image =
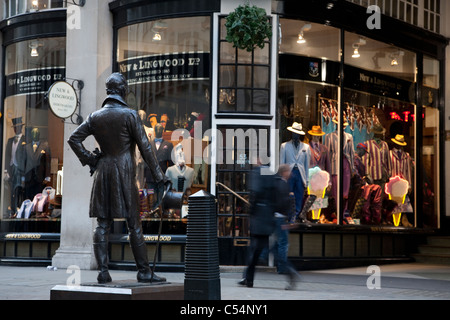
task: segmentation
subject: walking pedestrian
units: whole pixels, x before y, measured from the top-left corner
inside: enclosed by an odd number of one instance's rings
[[[276,198],[274,211],[275,219],[275,233],[277,244],[277,255],[276,257],[278,274],[279,273],[288,275],[288,280],[289,282],[286,288],[287,290],[292,289],[295,285],[295,280],[300,277],[288,259],[289,235],[289,229],[283,227],[288,223],[290,207],[290,190],[288,182],[287,182],[291,174],[291,170],[289,165],[285,164],[280,166],[275,178],[275,188]]]
[[[256,265],[263,250],[269,246],[269,237],[275,230],[274,208],[275,202],[275,194],[273,190],[275,186],[274,174],[261,174],[263,167],[257,167],[252,173],[252,179],[250,183],[250,233],[251,239],[248,260],[248,265],[244,274],[244,278],[237,283],[249,287],[253,287],[253,283]],[[265,169],[263,173],[268,173]]]

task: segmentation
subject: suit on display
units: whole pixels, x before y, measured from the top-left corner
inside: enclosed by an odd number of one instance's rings
[[[295,122],[292,126],[287,128],[288,130],[292,132],[292,140],[289,141],[282,144],[280,148],[280,165],[284,164],[288,164],[292,171],[291,177],[289,179],[290,190],[294,193],[295,199],[296,215],[302,211],[303,205],[304,194],[308,184],[311,153],[309,145],[302,142],[305,136],[305,133],[302,129],[302,124]]]
[[[29,199],[33,199],[34,196],[42,191],[45,186],[46,182],[50,182],[50,173],[51,157],[50,148],[48,142],[40,140],[39,128],[33,128],[31,135],[33,141],[25,146],[26,157],[25,180],[26,183],[25,198]]]
[[[112,282],[108,269],[108,238],[113,218],[126,218],[129,231],[129,239],[138,270],[137,279],[140,282],[165,281],[165,279],[154,275],[149,265],[148,261],[146,244],[144,239],[138,205],[139,201],[139,196],[135,178],[136,171],[135,156],[135,147],[138,147],[154,178],[161,191],[167,181],[160,167],[154,151],[150,145],[140,118],[136,111],[129,108],[124,100],[127,90],[127,81],[120,73],[113,73],[106,81],[106,89],[108,96],[104,101],[101,109],[92,113],[70,136],[68,143],[83,165],[89,165],[94,179],[92,188],[89,213],[91,217],[96,217],[98,225],[94,233],[94,251],[100,272],[97,279],[99,283]],[[85,149],[83,142],[89,135],[93,135],[101,148],[101,152],[91,152]]]
[[[24,192],[25,172],[26,158],[25,149],[26,141],[22,131],[23,126],[22,117],[12,118],[12,126],[16,136],[9,138],[6,144],[5,165],[7,174],[6,178],[9,182],[11,195],[10,200],[10,204],[11,214],[14,214],[24,199]]]
[[[155,152],[160,166],[162,171],[166,172],[167,168],[173,165],[172,156],[173,144],[169,141],[164,140],[162,137],[164,129],[161,124],[156,124],[154,130],[155,138],[150,140],[150,144],[152,148]],[[149,188],[154,187],[155,181],[152,174],[150,168],[146,167],[145,171],[146,181]]]

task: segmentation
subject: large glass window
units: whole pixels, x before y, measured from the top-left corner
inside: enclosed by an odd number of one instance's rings
[[[66,7],[67,0],[4,0],[4,6],[3,4],[4,9],[3,16],[5,19],[16,15],[25,13],[34,12],[42,10],[52,9]]]
[[[155,146],[162,169],[172,181],[174,189],[184,192],[188,195],[202,189],[207,189],[209,178],[209,161],[202,157],[208,153],[204,151],[208,143],[208,138],[203,136],[210,126],[210,17],[188,17],[180,18],[155,20],[124,27],[118,30],[118,43],[117,54],[118,70],[126,77],[129,87],[127,101],[129,106],[138,110],[150,140]],[[138,183],[141,190],[141,212],[144,219],[153,219],[153,215],[147,213],[147,197],[151,198],[154,185],[150,172],[142,162],[138,160]],[[166,212],[169,218],[180,219],[184,212]]]
[[[330,150],[326,146],[326,136],[331,136],[334,131],[335,125],[332,120],[336,118],[339,105],[339,90],[338,86],[339,66],[340,30],[332,27],[297,20],[281,19],[281,41],[279,60],[279,69],[277,118],[280,135],[280,163],[287,163],[292,165],[293,171],[290,182],[296,201],[295,213],[302,212],[304,205],[304,195],[309,192],[306,183],[309,179],[309,171],[316,167],[323,171],[328,180],[337,175],[337,169],[336,165],[339,154],[336,148]],[[309,207],[314,210],[305,210],[305,217],[309,220],[316,220],[336,222],[335,202],[331,201],[329,186],[332,182],[324,182],[327,184],[320,191],[311,189],[309,191],[320,195],[322,205],[315,207]],[[290,156],[297,151],[298,159],[306,158],[298,162],[296,156]],[[323,190],[328,188],[329,192],[324,196]]]
[[[422,223],[424,227],[440,228],[439,211],[440,213],[439,200],[440,171],[439,160],[441,156],[439,136],[439,104],[438,104],[440,92],[440,62],[430,57],[425,56],[423,61],[424,67],[424,71],[422,101],[422,136],[422,147],[423,175],[422,188],[418,188],[416,192],[423,192],[423,197],[422,204],[418,203],[418,209],[423,211]]]
[[[439,226],[439,203],[437,195],[439,188],[439,111],[438,107],[440,62],[429,57],[423,57],[423,100],[421,104],[417,104],[417,69],[419,64],[415,53],[396,46],[367,38],[354,33],[344,32],[345,56],[340,56],[340,29],[297,20],[280,19],[281,33],[277,110],[277,125],[280,130],[280,161],[292,162],[295,171],[291,177],[292,186],[299,182],[300,187],[292,190],[296,197],[296,213],[307,219],[318,223],[376,225],[403,227],[427,226],[435,228]],[[303,150],[309,157],[309,164],[281,155],[288,147],[290,143],[294,150]],[[343,116],[343,140],[339,142],[338,118],[341,112]],[[342,92],[339,86],[340,67],[343,61],[344,85]],[[318,190],[312,190],[322,182],[319,178],[325,181]]]
[[[4,142],[3,147],[1,205],[2,231],[19,231],[59,232],[59,221],[62,192],[61,175],[63,156],[63,122],[50,112],[43,96],[52,83],[65,78],[65,37],[57,37],[32,40],[20,42],[7,46],[5,52],[5,76],[4,125],[3,130]],[[49,223],[56,220],[57,224]]]
[[[415,134],[416,112],[415,97],[416,57],[415,53],[384,43],[365,38],[353,33],[345,33],[345,90],[343,95],[345,126],[344,131],[345,139],[352,142],[353,162],[349,156],[350,170],[346,171],[344,165],[344,217],[350,216],[361,224],[391,225],[409,227],[415,225],[414,192],[416,186],[414,174],[415,166],[415,148],[416,138]]]

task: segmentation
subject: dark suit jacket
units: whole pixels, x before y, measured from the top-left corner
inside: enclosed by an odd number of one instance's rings
[[[150,140],[150,144],[153,150],[155,150],[156,155],[160,165],[161,169],[164,173],[166,172],[167,168],[174,165],[171,155],[172,155],[173,145],[171,142],[164,140],[161,143],[159,149],[156,149],[156,147],[154,139]],[[145,174],[147,183],[155,183],[155,182],[152,175],[150,170],[149,169],[147,165],[145,169]]]
[[[50,149],[47,141],[40,141],[39,145],[35,151],[33,151],[33,143],[30,143],[25,146],[26,157],[25,178],[26,182],[38,182],[42,183],[46,177],[49,177],[50,175],[51,158]]]
[[[129,108],[124,100],[119,95],[109,95],[104,101],[101,109],[92,113],[72,134],[68,141],[69,144],[83,165],[88,165],[95,168],[93,185],[90,203],[90,216],[104,218],[125,218],[139,215],[138,209],[139,197],[136,181],[135,147],[137,146],[144,160],[147,164],[157,182],[164,181],[164,174],[160,167],[153,149],[150,144],[143,127],[142,122],[136,111]],[[89,135],[93,135],[100,146],[101,150],[100,159],[83,147],[83,142]]]
[[[8,173],[10,177],[10,182],[13,188],[21,185],[21,179],[25,174],[26,159],[25,148],[26,143],[24,134],[19,140],[18,145],[16,151],[16,157],[17,167],[11,167],[10,164],[12,157],[12,145],[15,137],[8,139],[5,152],[6,152],[5,157],[5,166]]]

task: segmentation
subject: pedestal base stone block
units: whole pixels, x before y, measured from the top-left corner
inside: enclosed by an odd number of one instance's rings
[[[131,280],[121,280],[104,284],[94,283],[87,283],[77,286],[57,285],[50,290],[50,300],[184,300],[184,285],[180,284],[167,282],[161,283],[142,283]]]

